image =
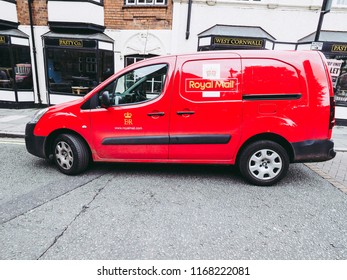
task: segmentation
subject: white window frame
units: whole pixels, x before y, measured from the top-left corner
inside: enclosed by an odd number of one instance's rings
[[[347,0],[335,0],[336,7],[337,6],[343,7],[347,6]]]
[[[167,0],[125,0],[125,5],[128,6],[162,6],[167,4]]]

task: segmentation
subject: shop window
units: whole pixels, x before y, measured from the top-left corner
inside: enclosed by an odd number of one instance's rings
[[[114,70],[113,53],[109,51],[78,50],[62,48],[48,48],[46,57],[47,69],[48,85],[50,93],[75,94],[80,95],[84,95],[112,74]]]
[[[33,89],[33,84],[32,69],[30,55],[30,51],[29,47],[12,46],[12,50],[15,66],[14,64],[15,73],[15,77],[16,85],[18,90],[29,90]]]
[[[10,49],[8,46],[4,47],[0,47],[0,89],[8,89],[27,90],[31,90],[33,87],[32,70],[31,66],[30,51],[29,47],[25,46],[18,46],[12,45]]]
[[[100,64],[100,69],[99,71],[101,74],[100,80],[103,81],[110,77],[114,72],[114,57],[113,52],[102,51],[101,53],[100,51],[100,60],[99,58]]]
[[[101,95],[105,92],[108,92],[111,100],[111,105],[121,105],[132,104],[149,101],[159,96],[162,92],[165,81],[166,76],[168,67],[166,64],[156,64],[158,65],[145,66],[131,71],[119,77],[114,81],[104,88],[99,94],[99,100],[101,99]]]
[[[335,97],[336,105],[342,105],[346,106],[347,104],[347,56],[334,56],[334,58],[332,59],[328,59],[328,65],[331,61],[334,66],[330,67],[330,71],[333,83],[335,93]]]
[[[0,89],[12,89],[13,87],[14,76],[10,59],[10,55],[9,48],[5,47],[1,47],[0,50]]]

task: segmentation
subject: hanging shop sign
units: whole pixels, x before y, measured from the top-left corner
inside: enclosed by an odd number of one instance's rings
[[[213,39],[212,44],[216,46],[227,46],[231,48],[256,48],[260,49],[264,48],[265,44],[265,40],[264,39],[254,38],[234,37],[220,36],[214,36]]]
[[[81,40],[65,39],[59,39],[59,46],[77,47],[83,47],[83,41]]]
[[[331,52],[338,53],[346,53],[347,55],[347,44],[333,44],[331,47]]]
[[[329,53],[339,55],[344,54],[342,55],[347,55],[347,43],[328,42],[323,42],[323,47],[322,45],[321,51],[324,53]]]

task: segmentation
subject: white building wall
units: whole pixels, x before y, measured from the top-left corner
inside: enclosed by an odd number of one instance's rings
[[[0,19],[3,20],[16,23],[18,22],[17,11],[16,4],[14,3],[4,1],[0,1]]]
[[[86,23],[90,23],[103,26],[104,24],[104,6],[96,5],[90,2],[53,1],[48,1],[47,3],[48,17],[48,21],[53,22],[69,22]],[[94,2],[98,3],[101,1],[96,1]]]
[[[187,22],[188,4],[188,0],[173,0],[174,4],[173,9],[173,25],[172,30],[173,52],[178,53],[196,51],[198,43],[198,34],[217,24],[249,26],[259,26],[276,38],[278,41],[291,42],[295,42],[311,33],[316,31],[319,18],[322,0],[272,0],[250,1],[224,0],[193,0],[190,28],[190,36],[187,41],[185,38]],[[338,0],[334,0],[331,12],[325,15],[322,30],[347,31],[347,4],[337,6]],[[286,47],[282,45],[277,47],[282,49]]]
[[[115,72],[123,68],[124,68],[124,57],[128,55],[132,55],[136,54],[145,55],[149,54],[160,55],[166,55],[171,53],[171,30],[112,30],[106,29],[104,33],[114,40],[115,60]]]
[[[214,0],[193,0],[192,14],[190,28],[190,35],[188,40],[184,39],[186,35],[188,0],[173,0],[173,23],[172,30],[114,30],[106,29],[104,33],[114,40],[115,65],[115,72],[124,67],[124,56],[134,54],[152,54],[163,55],[177,53],[196,52],[198,44],[198,34],[217,24],[253,26],[260,26],[279,41],[296,43],[300,38],[316,31],[322,0],[264,0],[260,1]],[[43,45],[41,36],[50,30],[45,26],[34,26],[39,80],[39,90],[43,104],[48,104],[48,95],[46,86]],[[325,15],[322,30],[347,31],[347,0],[345,5],[336,6],[337,1],[344,2],[341,0],[334,0],[334,4],[331,12]],[[63,95],[55,100],[51,100],[51,105],[74,99],[79,97]],[[30,36],[30,43],[32,55],[32,63],[34,62],[30,27],[21,25],[19,29]],[[293,49],[293,45],[277,44],[275,49]],[[308,49],[309,45],[299,46],[299,49]],[[35,88],[35,102],[38,103],[37,92]],[[37,88],[35,75],[34,78],[34,87]]]

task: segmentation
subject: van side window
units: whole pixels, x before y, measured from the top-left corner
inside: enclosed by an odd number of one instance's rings
[[[300,81],[296,69],[292,66],[283,62],[271,59],[243,59],[244,75],[244,84],[243,93],[246,94],[296,94],[302,92],[300,85]]]
[[[134,104],[151,100],[158,97],[162,92],[164,87],[166,75],[167,75],[168,65],[164,64],[156,64],[135,69],[119,77],[108,85],[102,90],[99,93],[99,101],[102,94],[107,91],[108,92],[113,106],[130,104]],[[100,106],[100,100],[99,103]]]

